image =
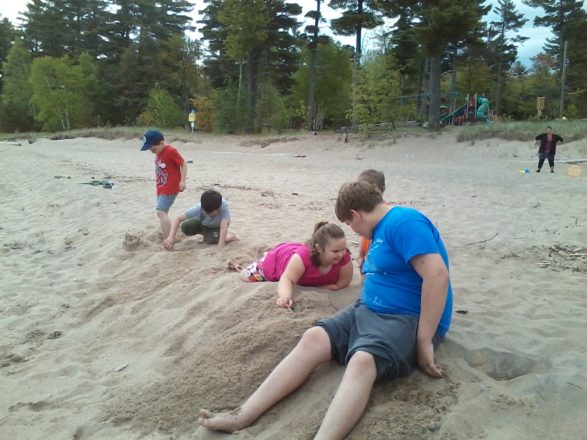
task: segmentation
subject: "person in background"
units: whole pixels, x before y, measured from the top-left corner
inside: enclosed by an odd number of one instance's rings
[[[546,159],[548,159],[551,173],[554,173],[554,161],[556,153],[556,147],[558,142],[563,143],[563,138],[557,134],[554,134],[550,126],[546,128],[546,132],[538,135],[535,139],[536,140],[535,145],[539,145],[539,152],[538,150],[539,160],[536,172],[540,173],[543,164]]]

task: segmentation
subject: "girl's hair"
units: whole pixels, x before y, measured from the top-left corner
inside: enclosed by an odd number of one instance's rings
[[[311,261],[314,266],[320,266],[320,255],[317,246],[318,244],[322,250],[325,250],[332,240],[343,238],[345,238],[345,233],[338,225],[324,221],[316,223],[312,237],[306,244],[310,247],[311,255]]]

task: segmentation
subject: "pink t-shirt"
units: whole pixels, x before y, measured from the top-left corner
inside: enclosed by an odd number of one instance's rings
[[[330,270],[326,273],[321,273],[318,267],[313,265],[311,261],[311,255],[309,247],[302,243],[283,243],[278,245],[266,254],[262,263],[263,272],[267,280],[272,281],[278,281],[285,270],[289,261],[294,254],[298,254],[301,258],[305,269],[304,273],[297,283],[298,285],[307,286],[321,286],[331,284],[335,284],[338,280],[341,270],[351,259],[349,252],[347,251],[341,261],[332,266]]]

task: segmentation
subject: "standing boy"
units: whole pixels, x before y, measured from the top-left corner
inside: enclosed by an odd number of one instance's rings
[[[551,127],[547,127],[546,132],[538,135],[535,139],[536,141],[535,145],[540,145],[538,153],[539,155],[539,159],[538,166],[536,172],[540,173],[543,164],[546,158],[548,160],[551,172],[554,173],[554,160],[556,152],[556,147],[558,142],[563,142],[562,137],[557,134],[554,134]]]
[[[226,243],[239,240],[238,236],[228,232],[229,225],[231,220],[228,202],[222,198],[221,194],[214,190],[207,190],[202,194],[200,202],[180,215],[174,220],[169,233],[163,244],[167,250],[172,250],[174,245],[177,231],[180,226],[184,234],[190,236],[198,234],[203,235],[204,242],[208,244],[218,244],[218,248],[223,248]]]
[[[143,137],[143,144],[141,151],[149,150],[156,155],[155,160],[156,185],[157,201],[156,210],[160,223],[164,240],[168,236],[171,228],[171,222],[168,215],[168,211],[173,204],[179,192],[185,191],[185,182],[187,171],[187,166],[183,158],[174,147],[165,144],[163,135],[160,131],[154,130],[148,130]]]
[[[199,424],[209,429],[233,432],[247,427],[278,402],[303,384],[317,366],[333,359],[346,366],[342,380],[314,439],[344,439],[364,414],[374,382],[405,376],[412,372],[417,362],[424,372],[433,377],[442,378],[442,370],[434,360],[434,347],[444,337],[450,325],[452,310],[452,293],[449,281],[448,257],[439,232],[426,216],[411,208],[386,205],[377,189],[367,182],[353,182],[341,186],[336,203],[336,216],[356,232],[372,240],[369,256],[362,267],[365,278],[360,301],[321,321],[305,332],[300,341],[238,410],[226,413],[214,413],[204,410],[200,412]]]

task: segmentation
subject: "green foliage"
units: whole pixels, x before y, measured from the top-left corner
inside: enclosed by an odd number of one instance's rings
[[[31,69],[31,56],[24,46],[22,40],[18,38],[12,46],[2,67],[4,74],[4,85],[0,99],[0,130],[9,132],[30,130],[34,128],[34,109],[32,105],[32,87],[29,81]]]
[[[245,115],[245,110],[244,99],[240,99],[240,105],[236,106],[238,90],[237,86],[231,84],[225,88],[217,90],[212,94],[214,113],[214,130],[223,133],[235,133],[241,130],[244,125]]]
[[[138,118],[137,122],[141,125],[150,126],[157,126],[163,128],[172,128],[180,126],[184,123],[185,117],[184,112],[182,111],[169,93],[156,84],[149,93],[146,109]]]
[[[275,87],[270,84],[263,84],[260,88],[260,95],[257,101],[257,109],[256,113],[257,119],[256,124],[257,130],[265,128],[268,128],[269,131],[276,130],[280,132],[286,128],[288,124],[288,113],[283,99]]]
[[[394,122],[399,116],[399,109],[394,106],[394,102],[399,94],[399,74],[392,69],[393,61],[390,53],[389,55],[378,53],[366,60],[356,73],[356,85],[355,90],[356,110],[356,119],[358,123],[367,125],[372,124]]]
[[[39,110],[35,119],[40,122],[45,130],[53,131],[92,126],[96,123],[92,110],[91,86],[96,82],[94,71],[88,58],[83,61],[84,65],[76,64],[67,56],[60,58],[42,57],[33,61],[30,80],[33,90],[32,100]]]
[[[533,58],[532,74],[527,81],[528,91],[528,95],[533,98],[532,106],[535,109],[535,97],[546,97],[546,105],[543,114],[543,118],[551,118],[557,116],[559,112],[560,85],[555,74],[555,61],[551,55],[543,54]],[[532,113],[536,115],[536,110]]]
[[[0,20],[0,65],[5,62],[8,53],[14,41],[16,33],[10,21],[5,17],[4,19]]]
[[[206,0],[207,6],[204,11],[202,34],[207,41],[212,55],[205,63],[214,88],[224,88],[237,80],[242,93],[237,93],[238,100],[234,100],[240,105],[243,99],[246,103],[245,122],[243,126],[246,131],[251,132],[255,130],[255,119],[258,79],[272,82],[282,94],[287,93],[292,85],[292,74],[297,67],[298,41],[295,36],[299,24],[293,16],[301,14],[301,7],[295,3],[287,3],[282,0],[268,2],[259,0],[230,1]],[[240,119],[226,118],[231,113],[224,110],[225,91],[216,95],[215,99],[221,100],[215,104],[218,126],[223,130],[233,131],[236,127],[235,122]],[[243,91],[245,80],[247,89],[246,97]],[[243,69],[247,73],[243,77]]]
[[[352,71],[349,52],[340,45],[329,41],[318,44],[317,51],[317,63],[316,72],[317,78],[315,94],[315,100],[317,108],[317,124],[319,128],[326,126],[343,125],[346,118],[346,112],[351,104],[351,91]],[[309,61],[310,53],[306,48],[302,52],[302,63],[299,70],[294,76],[296,83],[292,95],[291,102],[295,104],[289,107],[296,109],[292,115],[305,122],[309,84]]]
[[[361,42],[362,29],[373,29],[382,24],[383,20],[377,10],[377,2],[372,0],[357,0],[353,1],[345,0],[330,0],[329,6],[334,9],[343,9],[342,15],[338,18],[332,20],[331,25],[332,29],[335,34],[348,36],[352,35],[356,35],[356,43],[355,52],[360,55],[362,53]]]
[[[251,51],[267,40],[268,36],[267,27],[270,21],[269,13],[266,2],[262,0],[226,0],[219,11],[218,19],[220,23],[226,27],[227,35],[225,42],[226,53],[231,58],[238,62],[244,62]]]
[[[213,131],[214,112],[214,108],[213,101],[208,97],[204,96],[200,96],[190,100],[193,106],[197,110],[196,117],[196,126],[198,130],[209,132]]]

